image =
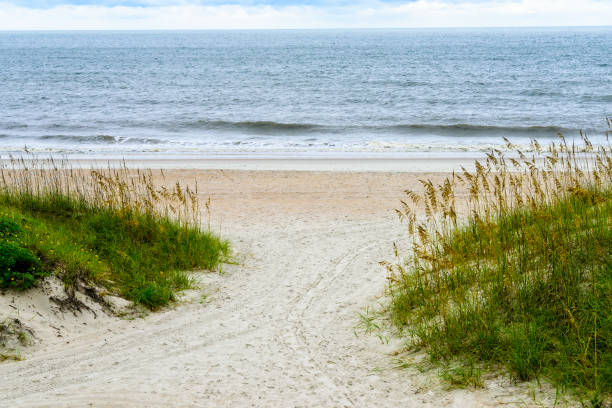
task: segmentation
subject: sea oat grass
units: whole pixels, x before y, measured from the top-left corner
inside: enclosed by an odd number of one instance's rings
[[[176,290],[188,288],[191,283],[186,271],[196,269],[215,269],[228,255],[228,244],[200,227],[197,191],[176,184],[170,188],[153,184],[151,171],[131,171],[125,168],[100,170],[74,170],[65,163],[53,161],[12,160],[0,170],[0,286],[26,289],[47,273],[56,273],[68,286],[81,281],[99,284],[129,299],[155,309],[173,300]],[[8,246],[21,252],[10,251],[14,256],[3,256],[3,248]]]
[[[484,162],[476,163],[476,170],[450,176],[439,186],[423,180],[423,194],[409,191],[397,213],[406,223],[412,239],[410,256],[404,258],[396,246],[396,262],[382,262],[389,272],[389,317],[413,347],[425,349],[433,361],[444,363],[464,361],[464,367],[452,373],[474,373],[474,362],[491,367],[505,367],[516,381],[545,377],[561,388],[569,388],[598,402],[612,394],[612,151],[609,146],[593,148],[585,136],[582,148],[567,144],[563,138],[545,151],[534,141],[532,158],[517,150],[516,157],[507,158],[499,151],[492,151]],[[464,218],[459,217],[458,203],[462,194],[465,198]],[[453,382],[463,376],[447,375]],[[420,210],[426,214],[424,218],[418,217]]]

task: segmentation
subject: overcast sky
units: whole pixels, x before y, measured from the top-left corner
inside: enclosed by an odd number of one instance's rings
[[[0,0],[0,30],[59,29],[216,29],[257,28],[391,28],[414,27],[481,27],[504,26],[599,26],[612,24],[612,0],[418,0],[414,1],[394,0],[171,0]]]

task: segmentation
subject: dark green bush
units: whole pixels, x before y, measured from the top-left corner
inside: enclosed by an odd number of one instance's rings
[[[26,289],[32,287],[37,279],[44,275],[40,262],[29,250],[18,245],[17,243],[9,241],[0,241],[0,288],[9,288]]]

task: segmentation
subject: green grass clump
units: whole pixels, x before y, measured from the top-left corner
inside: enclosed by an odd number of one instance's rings
[[[472,362],[463,361],[465,363],[457,367],[444,367],[441,371],[441,375],[442,379],[452,386],[460,388],[469,386],[478,388],[483,386],[481,378],[481,370]]]
[[[81,281],[100,284],[128,299],[155,309],[173,300],[175,292],[189,287],[190,279],[185,271],[196,269],[215,269],[229,255],[228,243],[200,228],[196,191],[185,189],[177,184],[171,188],[154,186],[150,172],[131,172],[126,169],[110,169],[106,171],[76,171],[52,165],[32,167],[31,163],[20,161],[13,163],[13,168],[2,170],[0,188],[0,286],[28,288],[40,277],[53,271],[69,286]]]
[[[476,172],[450,176],[439,186],[423,180],[424,193],[407,192],[408,199],[397,213],[407,223],[412,239],[412,254],[408,259],[401,257],[396,247],[397,263],[384,263],[389,271],[389,317],[415,348],[424,348],[434,362],[445,364],[459,360],[463,364],[445,375],[452,382],[466,378],[474,384],[474,362],[491,367],[504,367],[517,381],[545,377],[560,387],[572,389],[596,402],[612,394],[612,150],[608,147],[593,148],[585,137],[585,149],[581,152],[562,141],[560,146],[552,145],[547,153],[534,141],[535,156],[528,160],[519,150],[516,158],[507,159],[502,152],[491,152],[484,163],[476,163]],[[468,216],[465,222],[458,222],[457,207],[460,191],[464,191]],[[426,215],[424,221],[416,216],[417,208],[423,208]]]

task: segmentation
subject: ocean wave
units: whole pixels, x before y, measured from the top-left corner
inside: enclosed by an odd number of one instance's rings
[[[278,133],[307,132],[322,127],[319,125],[304,123],[290,123],[270,121],[226,121],[216,120],[212,121],[204,120],[189,121],[170,124],[170,127],[181,129],[196,129],[219,130],[224,130],[229,131],[234,130],[238,130],[255,133]]]
[[[210,143],[196,144],[189,143],[131,144],[114,143],[92,144],[67,143],[61,144],[27,144],[26,149],[22,143],[18,143],[11,145],[3,143],[0,149],[0,155],[7,153],[11,154],[26,151],[43,153],[80,154],[130,154],[134,153],[177,154],[189,153],[210,155],[221,154],[283,154],[287,153],[294,154],[358,153],[362,154],[373,153],[426,153],[430,152],[449,153],[487,152],[492,149],[507,150],[513,151],[516,147],[525,152],[532,151],[533,147],[526,143],[514,143],[514,147],[508,147],[501,141],[497,143],[487,139],[468,143],[460,143],[436,141],[414,141],[410,142],[393,140],[359,141],[352,143],[333,143],[321,141],[317,143],[307,142],[264,142],[256,144],[246,143],[239,141],[218,141]],[[596,147],[601,141],[592,141]],[[577,142],[578,149],[583,144]]]
[[[391,129],[396,130],[400,133],[415,134],[428,134],[448,136],[502,136],[506,135],[511,136],[555,136],[559,133],[566,134],[578,133],[578,129],[574,129],[557,126],[502,126],[476,125],[460,123],[458,124],[439,125],[423,124],[410,124],[390,126]]]
[[[38,136],[37,139],[43,141],[60,141],[64,142],[85,143],[116,143],[117,139],[113,136],[109,135],[65,135],[60,134],[58,135],[46,135]]]
[[[133,144],[137,145],[142,144],[155,144],[164,143],[164,141],[160,139],[154,138],[130,137],[120,137],[102,134],[100,135],[63,135],[44,135],[36,137],[35,140],[46,141],[52,141],[77,143],[110,144]]]
[[[582,100],[586,102],[599,102],[608,103],[612,102],[612,95],[586,95],[582,97]]]
[[[69,132],[74,131],[79,131],[95,129],[95,125],[89,125],[81,123],[76,124],[74,123],[52,123],[41,126],[44,128],[49,129],[60,132],[63,131]]]
[[[10,130],[19,129],[23,129],[28,127],[28,125],[26,124],[14,122],[0,122],[0,127],[6,129]]]
[[[567,134],[577,134],[580,130],[553,125],[545,126],[507,126],[479,125],[462,123],[450,124],[408,124],[386,125],[333,125],[306,123],[286,123],[270,121],[197,121],[184,124],[183,127],[188,127],[209,130],[235,131],[243,133],[278,135],[294,135],[315,133],[319,134],[332,134],[337,135],[348,134],[379,133],[405,135],[416,135],[463,136],[512,136],[539,137],[546,136],[555,137],[558,133]]]
[[[478,125],[461,123],[449,124],[405,124],[381,126],[329,126],[295,123],[283,123],[266,121],[246,122],[208,121],[205,126],[220,126],[234,131],[220,134],[213,131],[183,132],[179,134],[152,128],[145,132],[141,129],[134,131],[122,128],[118,134],[88,134],[56,133],[25,135],[8,131],[0,133],[0,151],[23,148],[34,149],[86,150],[99,151],[145,151],[152,149],[159,151],[213,151],[217,149],[262,151],[303,149],[307,151],[327,150],[344,151],[484,151],[494,147],[498,148],[504,144],[502,136],[506,136],[516,145],[528,144],[531,138],[540,139],[544,144],[555,139],[556,133],[563,133],[569,140],[578,138],[578,130],[555,126],[522,126],[513,127]],[[588,132],[593,143],[599,143],[605,132]],[[245,129],[260,129],[260,134],[254,135]]]
[[[450,123],[435,124],[427,123],[371,124],[338,124],[262,121],[238,121],[204,120],[185,121],[170,120],[150,122],[114,121],[99,124],[97,131],[119,133],[124,136],[119,137],[106,134],[86,134],[96,132],[88,126],[62,126],[55,124],[32,131],[27,135],[18,131],[13,132],[15,137],[39,138],[41,140],[61,140],[74,142],[117,143],[133,142],[150,143],[162,142],[177,135],[213,137],[217,134],[251,135],[256,138],[263,136],[298,136],[319,137],[328,135],[341,138],[345,135],[366,135],[370,136],[378,134],[408,136],[479,137],[483,136],[496,137],[506,136],[539,137],[555,137],[559,132],[567,136],[577,135],[580,130],[555,125],[535,126],[504,126],[463,123]],[[587,133],[600,134],[605,133],[605,129],[584,129]],[[0,125],[0,130],[5,134],[13,134],[12,128]],[[154,134],[155,138],[145,136]],[[90,131],[81,131],[86,128]]]
[[[367,144],[367,147],[355,150],[369,152],[433,152],[487,152],[493,149],[505,151],[513,151],[518,147],[522,151],[527,152],[533,150],[529,144],[516,144],[511,148],[502,143],[458,144],[430,143],[407,143],[379,141],[372,141]]]

